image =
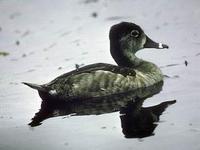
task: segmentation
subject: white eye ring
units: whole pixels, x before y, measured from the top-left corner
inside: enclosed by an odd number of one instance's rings
[[[139,35],[139,31],[137,30],[133,30],[132,29],[131,34],[132,37],[136,37],[136,39]]]

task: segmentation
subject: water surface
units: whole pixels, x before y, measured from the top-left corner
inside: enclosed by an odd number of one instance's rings
[[[98,150],[115,149],[159,149],[170,150],[175,148],[185,150],[196,150],[200,149],[199,139],[200,137],[200,103],[199,98],[200,82],[199,75],[200,71],[199,67],[200,51],[200,9],[199,11],[200,2],[197,0],[188,1],[184,0],[168,1],[136,0],[113,1],[109,0],[97,0],[41,1],[20,1],[14,0],[10,1],[0,0],[0,52],[5,52],[10,55],[0,55],[0,143],[0,150],[6,150],[39,149],[43,150],[48,149],[94,149]],[[152,128],[151,136],[130,136],[133,138],[126,138],[125,131],[123,133],[121,121],[126,120],[122,116],[129,112],[134,112],[130,108],[135,107],[133,101],[120,105],[116,108],[103,104],[110,112],[93,113],[95,110],[90,109],[90,113],[83,115],[70,116],[71,112],[68,115],[65,111],[61,117],[59,113],[53,113],[52,117],[39,122],[43,124],[31,128],[28,124],[35,115],[41,108],[41,100],[38,95],[37,92],[21,84],[22,81],[38,83],[45,83],[50,81],[57,76],[75,68],[76,64],[81,65],[100,62],[110,63],[115,64],[109,53],[109,43],[108,34],[110,26],[121,21],[130,21],[140,25],[144,30],[147,35],[156,41],[165,43],[170,46],[170,50],[156,50],[150,49],[141,51],[137,55],[143,59],[151,61],[160,66],[166,77],[160,93],[146,99],[142,104],[140,108],[148,108],[174,99],[178,101],[164,111]],[[141,109],[143,113],[145,109]]]

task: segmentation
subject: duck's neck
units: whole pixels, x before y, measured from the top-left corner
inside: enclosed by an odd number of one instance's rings
[[[127,59],[129,62],[129,66],[131,67],[135,67],[140,66],[143,61],[143,60],[139,58],[134,54],[136,53],[133,53],[127,50],[124,50],[124,56],[122,57],[126,57],[123,59]]]
[[[115,61],[119,66],[128,67],[134,68],[140,65],[143,61],[143,60],[137,57],[134,52],[132,52],[128,49],[119,49],[120,45],[118,48],[118,46],[116,47],[111,47],[110,52],[111,50],[111,54]]]

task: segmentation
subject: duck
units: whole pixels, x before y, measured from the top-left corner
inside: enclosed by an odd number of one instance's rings
[[[154,63],[146,61],[140,58],[135,55],[139,50],[146,48],[164,49],[169,47],[166,44],[158,43],[149,38],[144,32],[142,28],[138,25],[134,23],[130,22],[121,22],[114,25],[110,28],[109,36],[110,42],[110,51],[111,55],[116,63],[116,65],[112,64],[104,63],[98,63],[87,65],[63,74],[48,83],[40,85],[32,83],[24,82],[22,83],[38,91],[39,95],[43,100],[48,99],[56,99],[63,100],[76,99],[80,99],[109,96],[132,91],[136,90],[136,89],[148,87],[163,81],[163,75],[159,67],[157,67]]]

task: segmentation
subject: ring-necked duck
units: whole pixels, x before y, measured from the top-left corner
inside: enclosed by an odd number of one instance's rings
[[[112,56],[118,65],[119,66],[110,64],[102,63],[91,64],[64,74],[58,77],[49,83],[41,85],[34,84],[30,83],[23,83],[34,89],[38,90],[41,98],[45,100],[45,97],[54,97],[59,99],[80,98],[85,98],[105,96],[115,94],[127,92],[133,90],[150,86],[159,82],[163,80],[163,75],[160,69],[154,64],[150,62],[145,61],[136,57],[135,54],[138,50],[145,48],[154,48],[161,49],[168,48],[167,45],[155,42],[148,37],[139,26],[133,23],[126,22],[122,22],[111,27],[109,35],[110,41],[110,51]]]

